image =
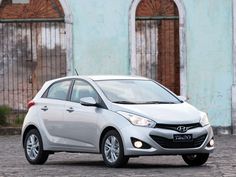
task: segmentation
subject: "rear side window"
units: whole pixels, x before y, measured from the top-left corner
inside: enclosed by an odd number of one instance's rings
[[[49,89],[47,94],[47,98],[54,99],[62,100],[66,100],[67,98],[67,96],[71,82],[70,80],[66,80],[68,81],[64,81],[58,82],[52,85]]]

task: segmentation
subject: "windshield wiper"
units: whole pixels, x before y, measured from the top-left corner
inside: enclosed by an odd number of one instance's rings
[[[123,104],[178,104],[176,102],[172,102],[160,101],[155,101],[141,102],[137,102],[123,101],[115,101],[112,103]]]
[[[127,101],[115,101],[112,103],[123,104],[138,104],[138,103]]]
[[[172,102],[162,101],[147,101],[149,102],[144,102],[141,104],[176,104],[176,102]]]

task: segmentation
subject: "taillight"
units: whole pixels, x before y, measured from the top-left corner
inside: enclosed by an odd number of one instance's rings
[[[34,104],[35,106],[35,102],[32,100],[28,102],[27,107],[29,110]]]

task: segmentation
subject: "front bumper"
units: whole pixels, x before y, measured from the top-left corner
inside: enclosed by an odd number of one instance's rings
[[[178,132],[173,130],[172,130],[157,128],[151,128],[139,127],[131,125],[130,126],[122,129],[122,137],[124,145],[124,154],[127,156],[137,156],[160,155],[180,155],[185,154],[208,153],[212,153],[214,149],[214,145],[213,147],[208,146],[208,144],[213,137],[214,135],[212,129],[210,125],[204,127],[200,127],[188,130],[185,134],[192,134],[193,138],[197,140],[197,139],[202,138],[201,143],[192,147],[191,146],[187,146],[183,148],[180,147],[176,148],[173,144],[173,147],[169,146],[167,147],[169,148],[164,147],[156,142],[151,136],[156,136],[169,140],[169,142],[173,141],[173,135],[176,134],[182,134]],[[151,146],[151,148],[145,149],[139,148],[135,148],[131,142],[131,138],[134,138],[146,143]]]

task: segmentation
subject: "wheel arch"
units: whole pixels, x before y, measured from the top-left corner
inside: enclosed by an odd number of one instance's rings
[[[110,126],[106,127],[102,132],[99,140],[99,152],[101,153],[102,140],[106,133],[110,131],[110,130],[114,130],[118,132],[121,137],[121,138],[123,142],[123,139],[119,130],[116,128],[112,126]]]
[[[24,144],[25,138],[27,134],[30,130],[35,129],[38,131],[40,130],[35,126],[36,125],[31,124],[27,126],[24,131],[22,137],[22,145],[24,149]]]

